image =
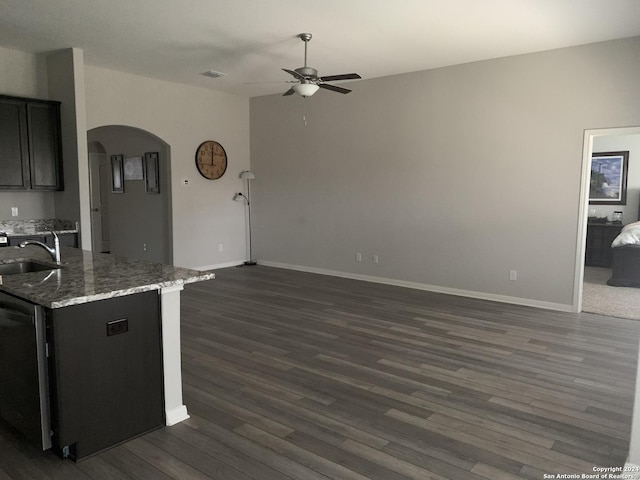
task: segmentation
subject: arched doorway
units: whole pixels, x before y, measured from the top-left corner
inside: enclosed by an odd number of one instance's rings
[[[91,242],[94,251],[107,251],[116,255],[168,264],[173,264],[172,220],[171,215],[170,148],[166,142],[145,130],[127,126],[110,125],[91,129],[88,134],[90,182],[92,209],[99,208],[100,212],[92,211],[92,237],[98,233],[99,237]],[[143,169],[145,153],[158,152],[158,192],[147,187]],[[112,187],[113,172],[111,166],[111,158],[116,155],[121,156],[126,167],[123,177],[123,191],[114,191]]]

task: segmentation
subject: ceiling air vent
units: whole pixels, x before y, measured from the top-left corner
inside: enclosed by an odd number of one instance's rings
[[[208,70],[210,71],[203,72],[202,75],[205,76],[213,78],[217,78],[222,76],[226,76],[226,74],[224,73],[212,70]]]

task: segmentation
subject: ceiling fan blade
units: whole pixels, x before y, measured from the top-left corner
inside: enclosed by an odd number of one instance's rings
[[[283,95],[283,96],[287,96],[292,95],[296,92],[292,89],[294,88],[290,88],[290,89],[286,91]]]
[[[298,73],[292,70],[286,69],[283,68],[282,70],[288,73],[293,76],[297,79],[302,80],[306,78]]]
[[[321,83],[317,85],[321,88],[327,89],[333,91],[344,94],[350,93],[352,90],[340,87],[333,85]]]
[[[355,73],[348,73],[350,74],[345,74],[335,75],[325,76],[320,79],[322,81],[334,81],[343,80],[354,79],[358,79],[362,78],[361,76]]]

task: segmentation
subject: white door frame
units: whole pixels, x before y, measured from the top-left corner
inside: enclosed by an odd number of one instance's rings
[[[573,302],[572,307],[573,312],[578,313],[582,311],[583,284],[584,272],[584,264],[586,244],[586,234],[588,215],[588,198],[590,186],[591,162],[591,158],[593,150],[593,142],[596,137],[606,136],[635,135],[640,135],[640,127],[621,127],[619,128],[591,129],[585,130],[584,136],[580,194],[579,215],[578,220],[577,241],[575,269]]]

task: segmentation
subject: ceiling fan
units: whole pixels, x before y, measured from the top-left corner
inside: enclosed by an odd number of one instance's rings
[[[307,45],[313,35],[309,33],[302,33],[297,36],[305,43],[305,49],[304,66],[291,70],[282,68],[282,70],[293,76],[298,82],[282,95],[287,96],[297,93],[304,97],[311,96],[320,88],[344,94],[351,92],[351,90],[326,83],[331,81],[355,79],[359,79],[362,77],[355,73],[344,74],[319,77],[317,69],[307,66]]]

